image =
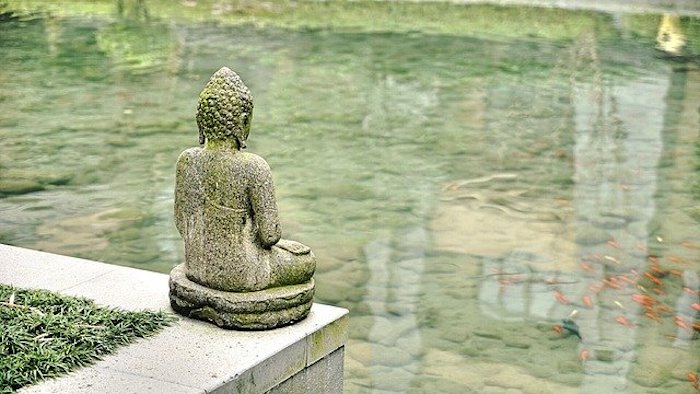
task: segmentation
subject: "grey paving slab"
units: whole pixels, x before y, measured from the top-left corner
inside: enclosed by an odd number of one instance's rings
[[[177,323],[152,337],[139,340],[96,363],[94,367],[83,369],[71,375],[33,386],[30,393],[61,392],[78,393],[101,392],[119,393],[136,392],[223,392],[241,390],[245,392],[264,392],[343,346],[347,338],[347,310],[322,304],[314,304],[308,317],[297,324],[268,331],[241,331],[225,330],[211,324],[181,317]],[[159,309],[171,312],[168,295],[168,275],[24,249],[0,244],[0,283],[8,283],[21,287],[44,288],[93,299],[100,304],[132,310],[139,309]]]
[[[83,259],[42,252],[8,245],[0,244],[0,283],[14,285],[20,287],[37,288],[58,291],[74,286],[114,270],[119,267],[111,265]]]
[[[329,323],[344,316],[346,310],[315,303],[308,318],[294,325],[267,331],[237,331],[223,330],[211,324],[190,319],[182,318],[177,325],[168,328],[158,335],[146,341],[140,341],[120,350],[116,357],[110,357],[99,363],[102,367],[195,387],[210,389],[241,378],[245,386],[246,372],[259,382],[270,380],[277,372],[269,366],[273,364],[289,372],[296,372],[307,366],[307,337],[320,330],[324,330]],[[326,350],[329,354],[336,348]]]
[[[96,367],[86,367],[58,379],[51,379],[36,385],[26,387],[16,392],[20,394],[55,394],[60,393],[83,394],[100,394],[157,393],[187,394],[204,393],[204,390],[180,385],[162,381]]]
[[[126,267],[115,267],[115,269],[89,280],[65,289],[61,293],[91,298],[100,304],[132,310],[144,309],[161,310],[170,309],[168,294],[169,290],[168,283],[169,275]]]

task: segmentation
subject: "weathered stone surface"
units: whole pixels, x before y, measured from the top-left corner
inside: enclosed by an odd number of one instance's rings
[[[180,264],[173,269],[170,274],[170,298],[173,309],[186,316],[209,321],[223,328],[246,329],[256,330],[272,328],[290,324],[305,318],[308,314],[312,304],[314,289],[314,282],[312,278],[305,284],[279,287],[251,292],[228,292],[208,288],[189,280],[186,276],[186,268],[184,264]]]
[[[292,323],[306,316],[311,305],[314,287],[313,277],[317,261],[310,248],[298,242],[282,239],[275,190],[270,169],[266,161],[258,155],[243,151],[251,126],[253,104],[250,92],[236,73],[224,66],[213,75],[200,95],[196,118],[199,129],[199,140],[203,147],[190,148],[182,152],[177,162],[175,194],[175,222],[185,245],[185,264],[175,268],[171,274],[171,302],[175,310],[188,316],[209,321],[226,328],[264,329]]]

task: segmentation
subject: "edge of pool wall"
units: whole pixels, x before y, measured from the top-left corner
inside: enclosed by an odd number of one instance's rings
[[[700,3],[696,0],[639,0],[632,2],[625,0],[598,0],[594,1],[588,0],[447,0],[447,2],[458,4],[490,4],[500,6],[519,6],[552,8],[572,10],[581,10],[611,13],[670,13],[682,16],[700,16]],[[426,3],[433,2],[443,2],[446,0],[402,0],[406,2],[422,2]]]
[[[208,323],[182,317],[172,326],[151,337],[140,339],[97,362],[55,379],[49,379],[21,389],[17,393],[229,393],[257,393],[298,392],[343,393],[344,348],[348,330],[348,310],[315,302],[307,319],[293,325],[266,331],[243,331],[225,330]],[[99,304],[129,310],[151,309],[172,312],[169,301],[169,275],[0,244],[0,283],[26,288],[41,288],[65,294],[93,299]]]

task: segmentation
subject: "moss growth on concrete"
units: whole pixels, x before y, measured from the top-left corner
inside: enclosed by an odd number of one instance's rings
[[[344,343],[347,341],[348,329],[348,317],[346,316],[321,329],[311,334],[308,352],[309,352],[307,356],[311,364],[326,356],[336,349],[337,349],[339,345]]]
[[[15,288],[11,286],[0,284],[0,355],[0,392],[11,392],[27,385],[33,384],[45,378],[56,377],[94,362],[104,355],[108,354],[138,338],[151,336],[175,320],[173,316],[163,312],[141,311],[125,311],[97,306],[91,300],[66,296],[43,290]]]

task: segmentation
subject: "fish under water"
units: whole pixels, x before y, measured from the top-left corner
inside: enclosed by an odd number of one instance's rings
[[[580,334],[578,325],[572,320],[570,319],[563,319],[562,322],[562,328],[575,335],[580,339],[582,339],[581,335]]]

